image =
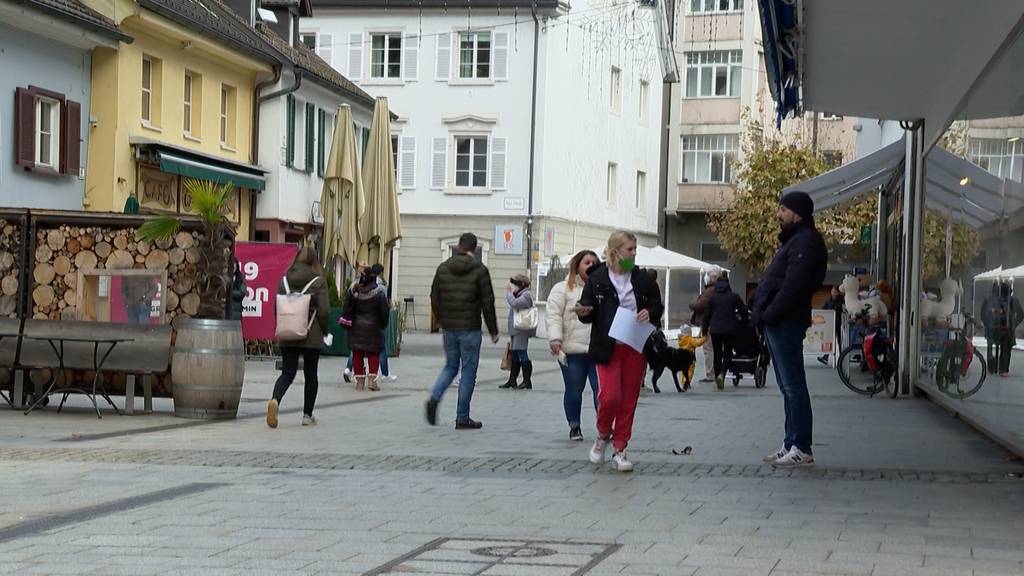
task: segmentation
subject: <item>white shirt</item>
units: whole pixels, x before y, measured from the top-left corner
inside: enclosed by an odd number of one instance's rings
[[[635,312],[637,312],[637,304],[631,280],[631,273],[618,274],[610,269],[608,270],[610,279],[617,292],[619,300],[619,306]]]

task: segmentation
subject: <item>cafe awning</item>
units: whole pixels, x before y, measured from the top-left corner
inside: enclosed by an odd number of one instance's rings
[[[939,147],[934,147],[925,158],[925,203],[928,208],[950,215],[956,220],[978,229],[1024,208],[1024,186],[1012,180],[1001,179],[980,167]],[[806,181],[786,188],[783,193],[794,190],[806,191],[814,200],[816,211],[824,210],[847,202],[892,180],[898,171],[902,175],[905,141],[900,139],[860,159]]]
[[[162,172],[223,184],[230,182],[236,187],[260,191],[264,190],[266,186],[265,170],[257,166],[246,164],[143,138],[132,138],[130,142],[136,152],[136,158],[141,161],[157,165]]]

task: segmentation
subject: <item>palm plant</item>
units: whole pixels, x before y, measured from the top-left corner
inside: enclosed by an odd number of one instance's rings
[[[231,182],[221,185],[209,181],[189,179],[183,184],[191,196],[192,206],[202,222],[202,235],[198,243],[199,254],[196,282],[200,297],[198,317],[208,319],[224,319],[226,315],[226,303],[230,293],[233,272],[230,268],[231,262],[231,238],[235,227],[225,218],[226,206],[231,197],[233,186]],[[159,216],[148,221],[139,228],[137,236],[148,241],[153,241],[172,238],[180,231],[183,222],[176,216]]]

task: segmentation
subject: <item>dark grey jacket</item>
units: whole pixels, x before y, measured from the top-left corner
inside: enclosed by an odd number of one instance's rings
[[[431,288],[431,307],[440,327],[447,331],[477,331],[481,329],[481,314],[486,323],[489,334],[498,335],[498,329],[494,301],[494,293],[488,268],[468,254],[460,254],[452,257],[438,267]]]
[[[731,289],[729,282],[725,279],[719,279],[715,286],[715,291],[708,302],[704,315],[702,326],[706,334],[730,336],[737,333],[741,317],[745,317],[748,312],[742,298]]]
[[[780,236],[782,244],[760,280],[751,307],[754,321],[758,325],[776,325],[791,321],[799,322],[808,328],[811,324],[812,297],[822,285],[827,271],[828,252],[823,238],[811,221],[799,224],[783,232]]]
[[[386,287],[378,283],[367,286],[357,285],[349,291],[348,298],[345,309],[345,313],[352,321],[352,326],[348,328],[348,344],[350,349],[370,353],[377,353],[384,348],[383,330],[387,327],[390,313],[390,308],[387,297]]]

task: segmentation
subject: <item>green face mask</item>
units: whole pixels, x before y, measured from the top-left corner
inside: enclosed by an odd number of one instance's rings
[[[636,266],[635,262],[635,258],[620,258],[618,262],[621,269],[625,272],[631,272]]]

